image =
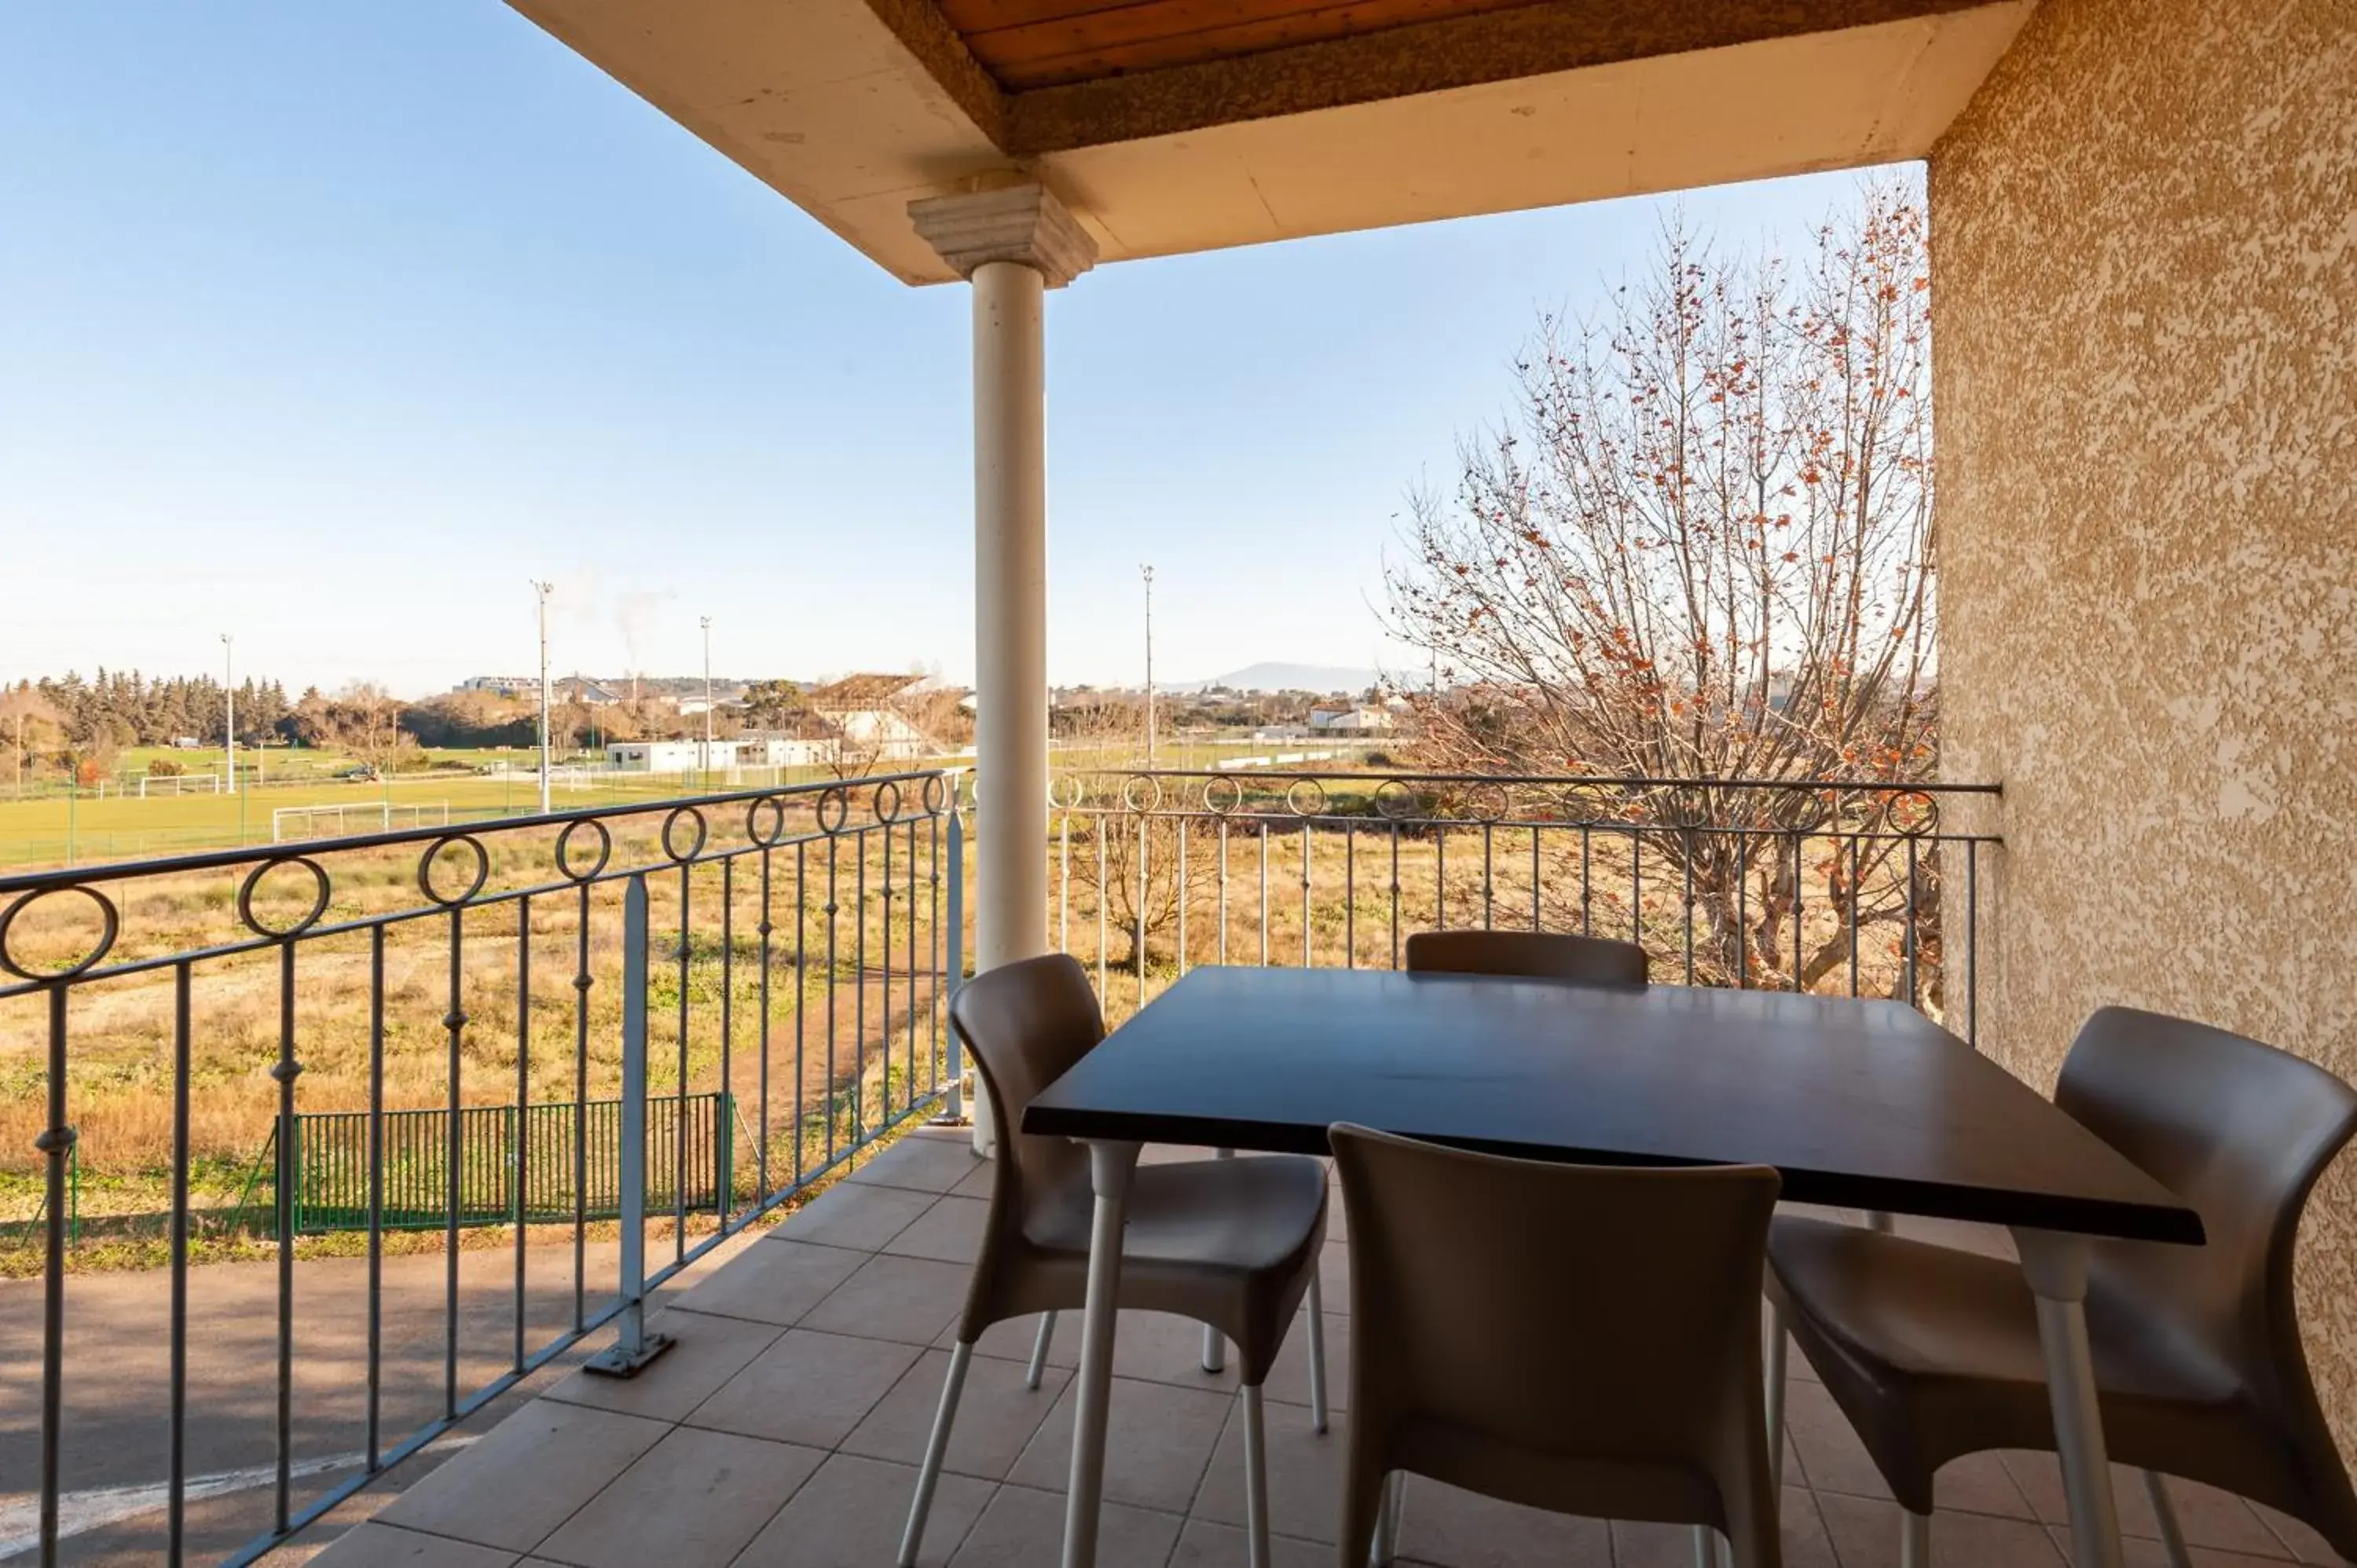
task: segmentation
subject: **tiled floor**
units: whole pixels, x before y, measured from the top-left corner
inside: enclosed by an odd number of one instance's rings
[[[905,1138],[694,1288],[664,1316],[677,1347],[636,1380],[617,1383],[575,1373],[315,1558],[325,1568],[565,1564],[588,1568],[879,1568],[892,1561],[979,1230],[989,1175],[961,1135],[926,1129]],[[1200,1329],[1176,1319],[1128,1315],[1118,1342],[1100,1561],[1109,1568],[1184,1568],[1243,1563],[1240,1433],[1233,1379],[1200,1370]],[[962,1568],[1021,1568],[1057,1560],[1079,1325],[1066,1323],[1039,1391],[1020,1385],[1031,1323],[1001,1324],[977,1348],[921,1561]],[[1691,1535],[1682,1529],[1545,1516],[1412,1481],[1403,1532],[1405,1560],[1439,1568],[1685,1568]],[[1784,1499],[1785,1562],[1793,1568],[1865,1568],[1896,1560],[1897,1511],[1847,1425],[1794,1356]],[[1944,1507],[1934,1524],[1934,1568],[2028,1568],[2065,1563],[2060,1477],[2050,1457],[2007,1454],[1961,1461],[1942,1475]],[[1339,1407],[1327,1436],[1309,1430],[1303,1340],[1297,1333],[1269,1382],[1271,1498],[1278,1568],[1333,1564],[1334,1497],[1349,1412]],[[2215,1568],[2334,1560],[2308,1530],[2222,1493],[2173,1486],[2196,1562]],[[1347,1260],[1339,1203],[1325,1279],[1337,1405],[1347,1406]],[[2164,1563],[2141,1488],[2124,1471],[2119,1493],[2133,1568]]]

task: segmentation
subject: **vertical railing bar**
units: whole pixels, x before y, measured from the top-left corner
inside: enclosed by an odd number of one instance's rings
[[[1137,852],[1134,912],[1134,941],[1135,970],[1135,1004],[1142,1010],[1146,1001],[1146,968],[1147,906],[1150,895],[1149,841],[1149,816],[1141,811],[1137,817]]]
[[[48,985],[48,1045],[46,1084],[48,1124],[36,1144],[45,1159],[45,1239],[40,1498],[38,1528],[43,1568],[52,1568],[58,1560],[59,1524],[67,1193],[67,1162],[71,1156],[75,1133],[67,1121],[67,1036],[69,983],[59,979]]]
[[[591,885],[584,880],[579,890],[576,942],[576,969],[573,983],[576,993],[576,1046],[573,1119],[573,1329],[577,1335],[586,1328],[586,1234],[588,1169],[587,1128],[588,993],[594,983],[589,964],[592,899]]]
[[[1109,878],[1107,843],[1111,826],[1109,812],[1100,811],[1093,815],[1092,828],[1096,852],[1095,897],[1097,917],[1096,953],[1097,992],[1101,1007],[1108,994],[1109,899]]]
[[[1223,815],[1218,823],[1218,841],[1219,846],[1217,953],[1219,964],[1225,965],[1228,960],[1229,929],[1229,823]]]
[[[1182,979],[1188,971],[1188,932],[1189,849],[1192,818],[1182,811],[1174,817],[1177,833],[1177,911],[1176,963],[1178,974]]]
[[[826,1003],[824,1017],[826,1070],[824,1097],[825,1146],[828,1166],[833,1165],[836,1151],[837,1096],[838,1092],[837,1026],[839,876],[840,833],[830,833],[828,840],[827,899],[824,909],[827,918],[826,939]]]
[[[794,969],[795,980],[794,1021],[794,1185],[799,1189],[804,1179],[808,1140],[806,1095],[807,952],[807,840],[796,843]]]
[[[939,1011],[942,1034],[942,1054],[949,1080],[948,1114],[954,1120],[964,1119],[962,1048],[946,1002],[952,1002],[963,983],[964,886],[963,819],[954,783],[948,801],[949,814],[946,836],[947,855],[950,866],[946,917],[948,924],[944,965],[947,999]]]
[[[1859,833],[1852,832],[1848,839],[1850,866],[1848,908],[1848,949],[1849,993],[1854,999],[1860,994],[1859,907],[1861,903]]]
[[[732,854],[722,858],[723,885],[722,897],[721,945],[722,953],[720,1101],[716,1102],[716,1117],[725,1117],[733,1096],[734,904],[734,870],[737,858]],[[724,1171],[715,1165],[719,1188],[716,1196],[716,1216],[725,1229],[734,1210],[734,1167]],[[716,1122],[716,1159],[720,1130]],[[683,1104],[685,1088],[682,1088]]]
[[[169,1326],[170,1348],[167,1562],[176,1568],[184,1561],[185,1539],[187,1355],[191,1079],[192,1075],[192,965],[186,959],[174,965],[173,1088]]]
[[[294,1186],[299,1170],[295,1144],[296,1115],[295,1084],[301,1069],[295,1057],[295,940],[290,937],[280,942],[280,1051],[272,1071],[279,1085],[279,1170],[275,1194],[278,1225],[277,1250],[277,1393],[275,1417],[274,1522],[277,1532],[286,1531],[291,1513],[294,1256]]]
[[[1400,867],[1402,829],[1394,820],[1389,829],[1390,849],[1390,873],[1388,885],[1390,926],[1391,966],[1394,971],[1400,967],[1402,945],[1402,924]]]
[[[905,982],[907,993],[906,1051],[906,1081],[909,1105],[915,1105],[919,1081],[917,1067],[918,1036],[918,822],[913,816],[908,822],[907,878],[903,900],[907,932]],[[927,1084],[928,1093],[934,1085]]]
[[[1920,1007],[1919,977],[1918,875],[1918,852],[1916,836],[1910,834],[1906,836],[1905,947],[1905,980],[1909,1005]]]
[[[1448,928],[1446,906],[1446,865],[1447,833],[1445,823],[1436,818],[1433,823],[1436,852],[1435,929],[1444,930]]]
[[[1977,1048],[1977,1010],[1979,972],[1977,959],[1977,922],[1979,841],[1976,837],[1964,839],[1967,854],[1967,921],[1966,925],[1967,983],[1965,992],[1968,1043]]]
[[[856,1047],[860,1065],[855,1082],[855,1127],[862,1143],[866,1137],[864,1101],[866,1051],[866,985],[868,971],[866,918],[868,883],[867,871],[873,823],[860,830],[856,900],[859,912],[856,931],[857,988],[855,992]],[[891,836],[888,822],[881,830],[885,859],[882,902],[884,971],[883,1025],[880,1032],[880,1104],[877,1125],[888,1125],[890,1120],[890,1078],[889,983],[890,965],[889,917],[891,888],[889,868]]]
[[[673,1223],[674,1262],[683,1262],[686,1251],[688,1149],[684,1121],[689,1076],[691,971],[693,954],[691,924],[692,860],[680,861],[678,944],[676,956],[677,1004],[676,1076],[673,1086],[675,1102],[671,1131],[673,1172]]]
[[[463,913],[455,907],[449,911],[447,1011],[443,1021],[447,1038],[447,1124],[444,1139],[443,1199],[445,1209],[445,1311],[444,1420],[454,1419],[457,1412],[457,1313],[459,1262],[459,1218],[462,1201],[461,1182],[464,1162],[462,1110],[463,954]]]
[[[1592,936],[1592,827],[1584,822],[1580,827],[1581,935]]]
[[[1312,883],[1313,830],[1311,822],[1305,818],[1301,829],[1302,948],[1302,967],[1307,969],[1312,966],[1313,904]]]
[[[757,1201],[766,1201],[771,1195],[770,1185],[770,1147],[771,1108],[771,1090],[773,923],[773,846],[765,843],[760,849],[760,914],[757,930],[760,952],[759,991],[759,1113],[756,1130]],[[777,804],[779,832],[784,828],[783,803]]]
[[[1059,821],[1059,880],[1058,950],[1067,954],[1071,953],[1070,930],[1070,888],[1071,879],[1070,849],[1071,811],[1068,808],[1060,815]]]
[[[1482,928],[1485,931],[1494,929],[1494,823],[1484,820],[1482,827]]]
[[[1796,993],[1803,991],[1805,896],[1805,853],[1803,836],[1798,829],[1792,833],[1792,918],[1793,922],[1793,957],[1792,987]]]
[[[1269,866],[1269,824],[1264,817],[1258,824],[1258,879],[1257,909],[1259,931],[1259,963],[1264,967],[1268,966],[1270,948]]]
[[[1355,823],[1347,822],[1344,826],[1345,857],[1345,927],[1346,969],[1355,969]]]
[[[1643,843],[1641,832],[1633,827],[1629,830],[1631,854],[1631,940],[1641,946],[1643,941],[1641,880],[1641,861]]]
[[[1544,930],[1541,893],[1543,876],[1542,866],[1542,824],[1534,818],[1531,826],[1531,884],[1530,894],[1532,931],[1535,934]]]
[[[531,1165],[531,1134],[529,1126],[532,990],[531,967],[531,896],[527,891],[517,898],[519,953],[518,961],[517,1079],[511,1201],[514,1217],[514,1265],[511,1370],[521,1376],[525,1363],[527,1273],[527,1184]]]
[[[1748,906],[1749,875],[1749,843],[1738,828],[1731,832],[1737,877],[1738,912],[1736,933],[1737,941],[1738,989],[1749,989],[1749,943]]]
[[[1684,983],[1691,986],[1695,983],[1695,830],[1690,824],[1681,826],[1684,869],[1683,881]]]

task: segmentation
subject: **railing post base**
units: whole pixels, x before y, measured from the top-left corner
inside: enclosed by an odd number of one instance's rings
[[[670,1336],[660,1334],[630,1336],[584,1363],[583,1371],[592,1374],[628,1380],[656,1359],[675,1343]],[[636,1337],[636,1345],[626,1342],[630,1337]]]
[[[624,1303],[615,1344],[583,1364],[586,1371],[603,1376],[630,1379],[673,1345],[671,1337],[645,1332],[644,1204],[646,1177],[647,1015],[649,898],[644,875],[631,875],[625,892],[622,992],[622,1074],[619,1167],[619,1247],[618,1293]],[[687,1136],[686,1099],[683,1091],[673,1133],[683,1149]]]

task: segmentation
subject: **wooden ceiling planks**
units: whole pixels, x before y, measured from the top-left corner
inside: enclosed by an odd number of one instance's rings
[[[943,14],[984,69],[1007,91],[1017,91],[1216,60],[1437,20],[1531,5],[1537,0],[938,0]]]

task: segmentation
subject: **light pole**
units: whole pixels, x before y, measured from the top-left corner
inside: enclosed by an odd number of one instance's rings
[[[551,703],[548,668],[547,605],[554,583],[535,579],[533,583],[537,601],[539,656],[539,809],[544,815],[551,811]]]
[[[1153,671],[1152,592],[1154,567],[1145,564],[1141,568],[1145,596],[1145,669],[1146,700],[1145,755],[1146,768],[1153,768],[1155,758],[1155,736],[1156,699]]]
[[[224,677],[226,787],[230,793],[236,794],[233,665],[233,636],[225,632],[219,636],[224,649]]]
[[[714,738],[713,685],[711,672],[710,646],[711,617],[707,615],[699,618],[703,636],[703,650],[705,704],[704,744],[701,762],[703,769],[708,774],[712,767]]]

